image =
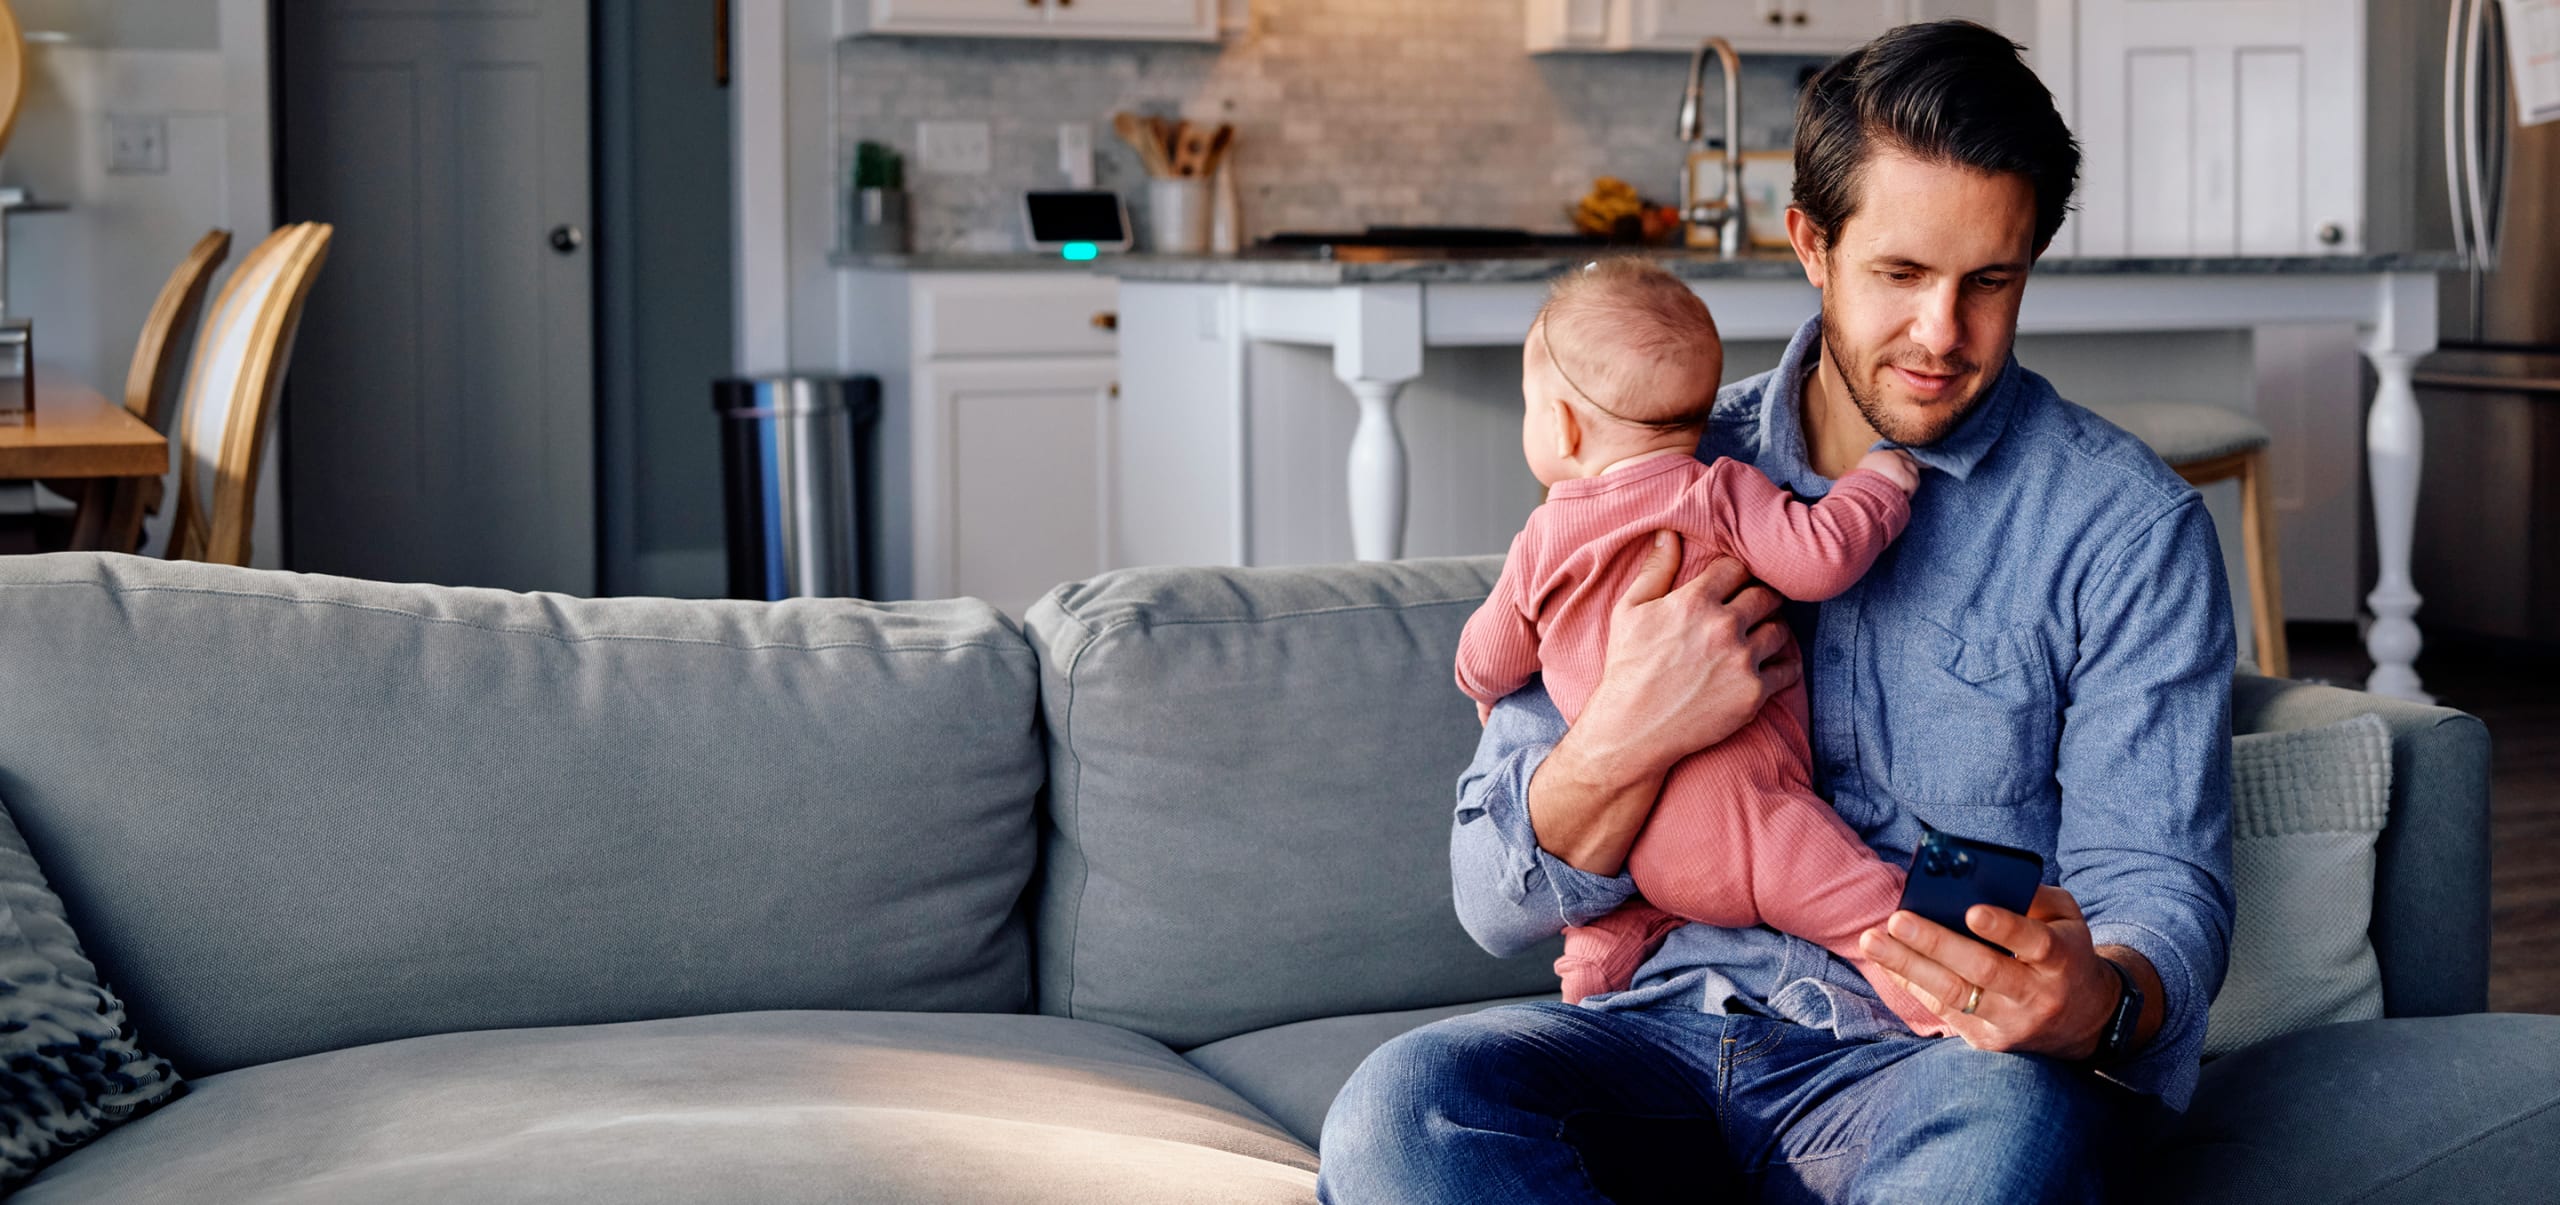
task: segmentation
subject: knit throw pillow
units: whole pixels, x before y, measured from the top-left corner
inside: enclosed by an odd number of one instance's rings
[[[2380,717],[2369,714],[2315,729],[2238,736],[2233,743],[2233,875],[2237,904],[2227,979],[2210,1009],[2204,1053],[2209,1058],[2288,1032],[2332,1022],[2378,1018],[2384,1013],[2379,967],[2368,936],[2376,871],[2375,843],[2386,821],[2391,770],[2389,732]]]
[[[61,900],[52,892],[5,807],[0,805],[0,1196],[6,1195],[54,1159],[183,1092],[183,1083],[169,1063],[141,1048],[117,998],[105,988],[72,932]]]

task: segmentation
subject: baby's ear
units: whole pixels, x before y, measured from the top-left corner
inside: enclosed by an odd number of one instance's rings
[[[1571,459],[1577,454],[1582,433],[1580,415],[1570,403],[1562,399],[1550,399],[1547,404],[1554,409],[1554,425],[1557,441],[1557,453],[1560,459]]]

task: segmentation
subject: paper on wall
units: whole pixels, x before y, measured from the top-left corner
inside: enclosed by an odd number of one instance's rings
[[[2560,0],[2503,0],[2511,71],[2521,123],[2527,125],[2560,120]]]

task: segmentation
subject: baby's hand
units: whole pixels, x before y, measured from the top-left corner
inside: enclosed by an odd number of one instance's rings
[[[1877,472],[1891,481],[1907,495],[1915,495],[1920,483],[1919,462],[1909,452],[1899,449],[1878,449],[1867,453],[1856,463],[1856,468]]]
[[[1490,704],[1478,700],[1475,705],[1477,717],[1481,727],[1488,722],[1491,708]]]

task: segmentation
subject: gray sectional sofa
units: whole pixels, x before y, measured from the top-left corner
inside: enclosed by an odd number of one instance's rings
[[[1370,1048],[1431,1018],[1554,990],[1547,953],[1498,961],[1472,945],[1451,914],[1445,850],[1453,781],[1476,739],[1471,707],[1448,680],[1455,639],[1498,565],[1489,558],[1281,570],[1134,570],[1060,588],[1019,627],[983,603],[594,601],[328,579],[89,555],[0,559],[0,794],[145,1041],[191,1078],[188,1094],[49,1167],[18,1201],[1309,1201],[1319,1125],[1335,1090]],[[2470,717],[2327,688],[2244,677],[2234,685],[2241,731],[2306,727],[2372,709],[2391,725],[2396,775],[2373,926],[2391,1019],[2306,1030],[2221,1058],[2142,1191],[2168,1200],[2518,1200],[2560,1176],[2560,1018],[2486,1016],[2486,734]]]

